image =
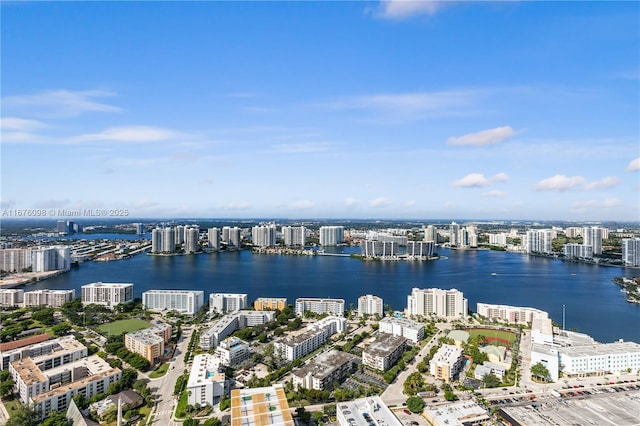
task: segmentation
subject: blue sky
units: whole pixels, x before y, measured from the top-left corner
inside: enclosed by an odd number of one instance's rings
[[[56,208],[126,208],[132,217],[277,217],[300,218],[448,218],[568,220],[640,220],[640,4],[636,2],[384,2],[117,2],[2,3],[2,95],[1,196],[3,209]]]

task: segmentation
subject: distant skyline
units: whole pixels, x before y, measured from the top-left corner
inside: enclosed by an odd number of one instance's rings
[[[1,2],[1,209],[129,209],[130,217],[426,219],[437,218],[592,221],[639,221],[640,217],[640,6],[638,2],[451,2],[394,0],[373,2]]]

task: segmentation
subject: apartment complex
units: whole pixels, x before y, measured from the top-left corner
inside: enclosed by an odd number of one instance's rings
[[[255,310],[259,311],[266,310],[279,310],[281,311],[287,307],[287,298],[269,298],[261,297],[256,299],[253,306]]]
[[[187,385],[188,400],[188,404],[193,405],[199,404],[201,406],[209,405],[213,407],[219,403],[222,396],[228,394],[228,386],[225,374],[221,368],[217,359],[209,354],[199,354],[194,357]]]
[[[44,289],[42,290],[38,290],[26,292],[24,294],[24,307],[31,307],[44,306],[50,308],[57,308],[68,302],[75,300],[75,289],[65,290],[54,290]]]
[[[96,304],[105,306],[111,308],[121,303],[133,302],[133,283],[107,283],[97,282],[82,286],[82,301],[83,305]]]
[[[335,246],[344,242],[344,226],[321,226],[319,229],[319,241],[320,245],[325,246]]]
[[[390,258],[398,256],[398,246],[395,242],[379,241],[363,241],[361,244],[361,255],[365,257],[374,258]]]
[[[250,358],[251,357],[251,353],[249,344],[238,338],[234,337],[228,337],[220,342],[215,351],[215,355],[219,360],[220,364],[227,366],[234,366]]]
[[[409,258],[418,259],[427,259],[433,257],[435,248],[435,244],[434,241],[408,241],[406,247],[406,253]]]
[[[221,249],[220,248],[221,236],[220,229],[218,228],[209,228],[207,232],[208,242],[208,248],[209,248],[216,251]]]
[[[275,312],[271,311],[238,311],[224,316],[214,325],[209,329],[201,334],[200,339],[200,348],[204,350],[209,350],[214,349],[218,346],[220,342],[236,330],[243,328],[264,324],[275,319]]]
[[[298,358],[302,357],[320,347],[328,340],[331,335],[342,332],[346,329],[347,323],[345,318],[334,316],[329,316],[308,326],[305,331],[297,335],[280,339],[274,343],[275,351],[287,360],[292,361]]]
[[[175,311],[182,314],[193,315],[198,312],[204,303],[204,291],[190,290],[149,290],[142,293],[142,300],[143,308],[154,311]]]
[[[528,230],[525,235],[523,239],[523,245],[526,253],[537,253],[548,254],[552,252],[552,234],[551,230],[545,229],[543,230]]]
[[[282,232],[285,246],[290,247],[296,246],[299,247],[304,247],[306,243],[306,230],[304,226],[295,227],[289,226],[282,226]]]
[[[31,267],[33,272],[46,272],[58,270],[70,270],[71,258],[69,247],[61,246],[54,246],[52,247],[47,247],[31,249]]]
[[[622,239],[622,260],[624,265],[630,267],[636,267],[640,266],[640,238],[633,238],[629,239]]]
[[[400,358],[405,349],[407,340],[401,336],[396,336],[388,334],[380,334],[377,339],[368,346],[362,353],[362,360],[363,364],[375,370],[386,371],[390,369]]]
[[[293,372],[293,384],[296,389],[301,388],[320,390],[330,389],[335,382],[342,382],[348,372],[353,370],[355,363],[355,358],[351,354],[335,350],[321,353],[303,367]]]
[[[235,389],[231,391],[231,426],[295,426],[287,400],[283,385],[276,384],[268,387],[247,389]]]
[[[344,315],[344,307],[345,303],[344,299],[316,298],[297,298],[295,304],[295,311],[297,316],[303,316],[306,311],[321,315],[324,314],[330,314],[342,316]]]
[[[504,305],[477,303],[477,313],[489,320],[506,322],[510,324],[520,324],[524,325],[531,324],[535,318],[548,318],[548,313],[538,309],[527,307],[519,307]]]
[[[30,248],[23,249],[19,248],[9,248],[5,249],[0,249],[0,270],[11,272],[19,272],[32,266],[32,256]]]
[[[445,382],[450,383],[458,372],[462,369],[464,361],[463,353],[463,349],[453,345],[443,344],[433,357],[430,363],[430,374],[436,378]]]
[[[97,394],[106,392],[109,385],[120,380],[122,372],[117,368],[113,368],[105,361],[97,356],[91,356],[47,370],[41,370],[30,357],[11,362],[9,368],[22,404],[32,404],[40,419],[48,416],[50,412],[66,411],[74,395],[81,393],[88,399]]]
[[[423,289],[413,288],[411,295],[408,296],[407,307],[407,311],[408,315],[424,316],[432,316],[449,319],[456,318],[466,318],[468,310],[468,303],[467,299],[463,297],[463,293],[455,289],[445,290],[435,288]]]
[[[13,307],[22,306],[24,302],[24,290],[20,289],[0,289],[0,307]]]
[[[384,306],[383,299],[377,296],[371,295],[364,295],[358,298],[358,315],[361,317],[367,315],[375,316],[376,314],[382,317],[384,316]]]
[[[592,258],[594,253],[592,245],[577,244],[575,243],[563,244],[563,254],[566,259],[588,259]]]
[[[424,338],[425,331],[424,324],[406,318],[386,317],[379,322],[379,332],[389,334],[396,336],[401,336],[414,343],[417,343]]]
[[[254,247],[267,247],[276,245],[277,234],[277,230],[276,225],[272,224],[270,225],[266,225],[256,226],[252,227],[252,242]]]
[[[247,294],[235,294],[211,293],[209,297],[210,312],[227,313],[238,311],[247,308]]]
[[[38,341],[42,339],[27,338],[25,343],[30,342],[34,342],[23,346],[18,344],[13,347],[2,348],[0,352],[0,370],[8,370],[11,362],[27,358],[31,358],[33,363],[42,370],[46,370],[76,361],[88,355],[87,348],[72,336],[66,336],[52,340]],[[50,337],[48,334],[41,337]],[[19,341],[10,343],[18,343]]]
[[[125,347],[130,351],[138,354],[148,360],[151,365],[157,363],[164,354],[165,345],[171,338],[172,330],[170,325],[161,323],[156,323],[153,327],[125,334]]]

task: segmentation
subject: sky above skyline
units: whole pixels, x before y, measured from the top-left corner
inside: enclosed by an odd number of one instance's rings
[[[393,2],[118,2],[1,3],[1,34],[1,197],[3,209],[128,209],[132,217],[425,218],[527,219],[548,220],[640,220],[640,4],[636,2]]]

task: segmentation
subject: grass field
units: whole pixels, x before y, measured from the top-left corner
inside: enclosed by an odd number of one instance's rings
[[[484,336],[488,339],[490,344],[494,344],[511,347],[515,341],[517,337],[515,333],[509,331],[479,328],[478,328],[464,330],[469,333],[470,337],[475,337],[480,335]]]
[[[99,331],[110,335],[118,335],[147,328],[148,328],[152,325],[149,322],[134,318],[135,319],[122,320],[104,324],[100,325],[98,328]]]
[[[165,375],[169,367],[169,364],[165,363],[164,363],[160,365],[160,366],[150,373],[149,377],[153,379],[153,378],[157,378],[161,377]]]

